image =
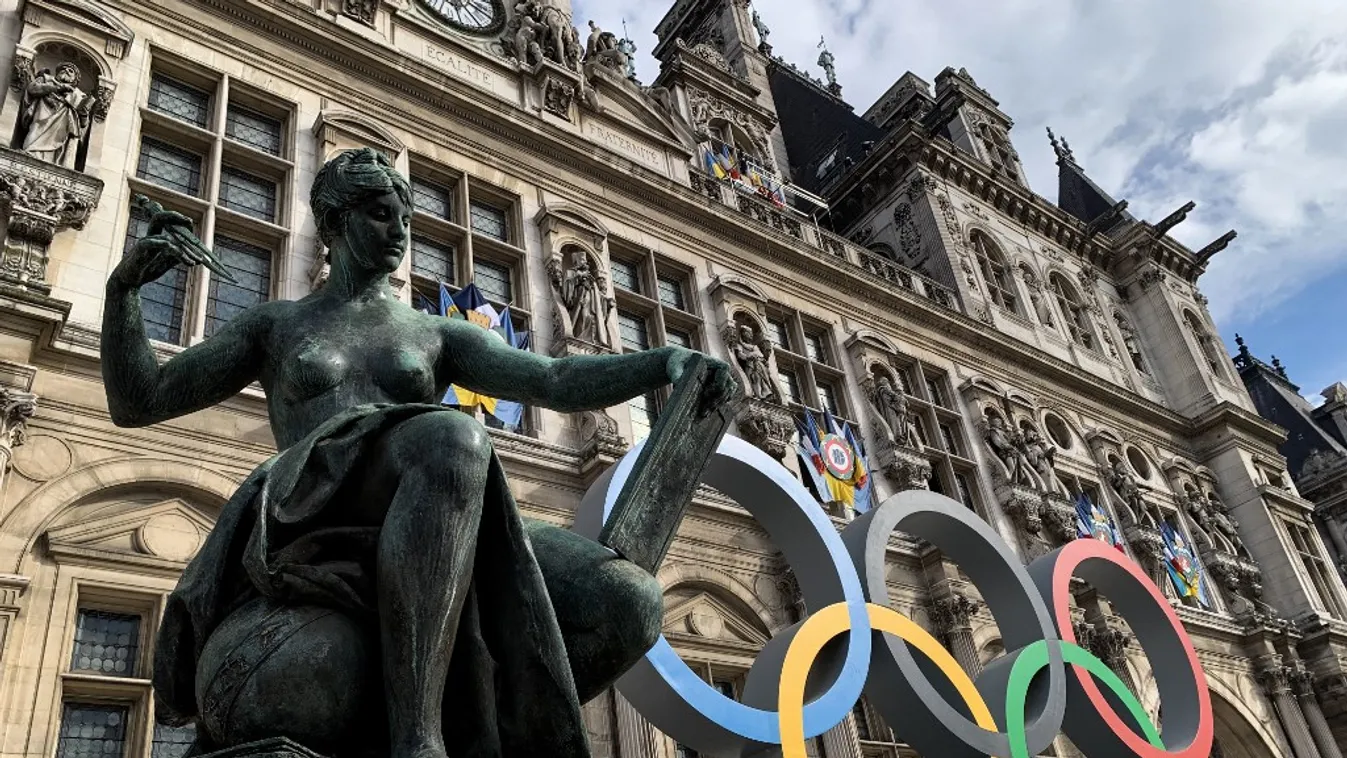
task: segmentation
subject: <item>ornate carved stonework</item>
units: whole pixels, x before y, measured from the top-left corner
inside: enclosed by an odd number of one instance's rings
[[[543,85],[543,103],[546,111],[569,121],[571,120],[571,107],[574,101],[576,93],[576,85],[562,78],[550,75],[545,77]]]
[[[895,208],[894,215],[895,224],[898,230],[899,246],[906,262],[910,264],[920,254],[922,241],[920,231],[913,218],[911,204],[901,203]]]
[[[625,455],[629,448],[628,444],[621,435],[618,422],[601,409],[577,414],[581,445],[581,474],[586,480],[595,477]]]
[[[709,135],[709,127],[711,119],[721,119],[740,128],[749,136],[752,152],[761,159],[769,161],[773,153],[771,149],[767,126],[759,122],[757,118],[740,110],[702,89],[695,87],[688,87],[688,94],[692,117],[692,125],[699,138],[706,139]]]
[[[342,14],[363,24],[373,26],[379,3],[379,0],[342,0]]]
[[[97,205],[103,186],[100,180],[42,160],[22,152],[0,148],[0,208],[10,217],[4,247],[0,255],[0,280],[46,292],[50,289],[45,281],[47,262],[46,249],[58,232],[67,229],[82,229]]]
[[[1031,486],[1003,481],[996,486],[997,498],[1003,508],[1025,534],[1035,536],[1041,532],[1043,524],[1043,497],[1041,491]]]
[[[610,316],[615,306],[613,298],[609,290],[608,273],[599,257],[576,245],[568,245],[549,257],[547,264],[548,279],[553,291],[554,338],[559,342],[570,340],[610,349],[615,345],[610,328]]]
[[[934,601],[931,606],[931,619],[938,633],[942,635],[947,635],[956,631],[971,631],[971,616],[981,608],[979,603],[961,594],[956,594]]]
[[[917,450],[899,446],[893,446],[881,450],[878,459],[880,468],[890,479],[897,490],[928,489],[930,480],[933,474],[932,466],[928,458]]]
[[[795,430],[793,418],[786,408],[773,402],[750,398],[743,403],[736,419],[740,436],[775,459],[782,460],[791,448],[791,436]]]
[[[26,440],[26,423],[35,414],[37,407],[37,396],[31,393],[0,385],[0,460],[0,475],[7,469],[13,450],[23,445]]]

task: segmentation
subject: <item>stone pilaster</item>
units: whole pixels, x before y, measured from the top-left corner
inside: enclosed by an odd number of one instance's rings
[[[37,410],[37,397],[32,393],[0,385],[0,502],[3,502],[5,478],[11,463],[14,449],[24,444],[26,437],[26,423]]]
[[[1290,686],[1290,669],[1282,665],[1279,659],[1275,658],[1267,661],[1257,672],[1257,678],[1274,706],[1274,710],[1296,758],[1321,758],[1303,715]]]
[[[656,729],[618,692],[614,691],[619,758],[660,758],[659,746],[662,740]]]
[[[1296,697],[1312,738],[1323,758],[1343,758],[1343,754],[1336,742],[1314,690],[1314,675],[1300,664],[1293,671],[1290,677],[1290,686]]]
[[[980,608],[979,604],[964,595],[956,593],[932,602],[931,618],[941,636],[945,638],[946,643],[957,662],[975,680],[981,674],[983,669],[972,633],[971,616]]]
[[[828,758],[863,758],[854,713],[848,713],[844,720],[823,734],[821,738],[824,755]]]
[[[6,644],[7,636],[15,618],[21,610],[20,601],[30,583],[30,579],[24,576],[8,574],[0,574],[0,665],[5,661]]]

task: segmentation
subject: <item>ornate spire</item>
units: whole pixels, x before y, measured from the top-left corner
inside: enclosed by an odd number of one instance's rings
[[[1065,138],[1058,139],[1049,126],[1047,131],[1050,141],[1058,160],[1058,165],[1061,166],[1064,162],[1074,166],[1078,166],[1068,142]]]

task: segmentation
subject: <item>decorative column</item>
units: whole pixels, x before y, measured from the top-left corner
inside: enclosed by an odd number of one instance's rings
[[[1280,659],[1274,658],[1257,671],[1256,675],[1265,692],[1271,700],[1278,719],[1297,758],[1321,758],[1303,716],[1290,688],[1290,669],[1281,665]]]
[[[26,421],[33,416],[37,407],[37,396],[31,393],[0,385],[0,502],[3,502],[5,477],[9,469],[14,449],[24,444],[26,437]]]
[[[639,713],[621,693],[614,690],[618,744],[620,758],[659,758],[660,736],[653,726]]]
[[[1337,744],[1314,691],[1314,675],[1301,664],[1292,672],[1290,685],[1299,701],[1300,708],[1313,739],[1323,758],[1343,758],[1343,753]]]
[[[854,713],[848,713],[844,720],[821,735],[824,755],[828,758],[863,758]]]
[[[56,164],[47,162],[18,150],[0,148],[0,210],[8,219],[3,248],[0,252],[0,282],[48,294],[51,287],[47,284],[48,248],[57,233],[68,228],[81,229],[97,205],[103,186],[102,181]]]
[[[964,670],[974,681],[982,673],[983,669],[972,633],[971,616],[980,607],[978,603],[961,594],[953,593],[947,597],[936,600],[932,605],[932,620],[956,660]]]
[[[1133,694],[1138,694],[1138,689],[1127,663],[1127,647],[1130,641],[1127,633],[1115,628],[1106,621],[1101,620],[1095,623],[1085,621],[1079,622],[1074,626],[1078,644],[1087,649],[1106,664],[1123,682]]]

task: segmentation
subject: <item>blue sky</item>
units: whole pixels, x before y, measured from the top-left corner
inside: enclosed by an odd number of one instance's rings
[[[1276,353],[1307,397],[1347,375],[1347,116],[1347,3],[1335,0],[1134,0],[1113,3],[1081,0],[755,0],[777,54],[817,74],[818,36],[825,35],[836,58],[844,96],[861,113],[907,69],[930,81],[944,66],[965,67],[1016,122],[1012,136],[1035,192],[1056,199],[1056,169],[1044,126],[1067,138],[1088,174],[1140,216],[1155,221],[1191,199],[1199,206],[1172,234],[1196,250],[1233,227],[1241,236],[1215,259],[1199,282],[1230,350],[1237,331],[1264,360]],[[623,18],[638,46],[638,72],[647,83],[657,72],[652,31],[673,0],[574,0],[577,26],[592,18],[605,28],[621,30]]]

